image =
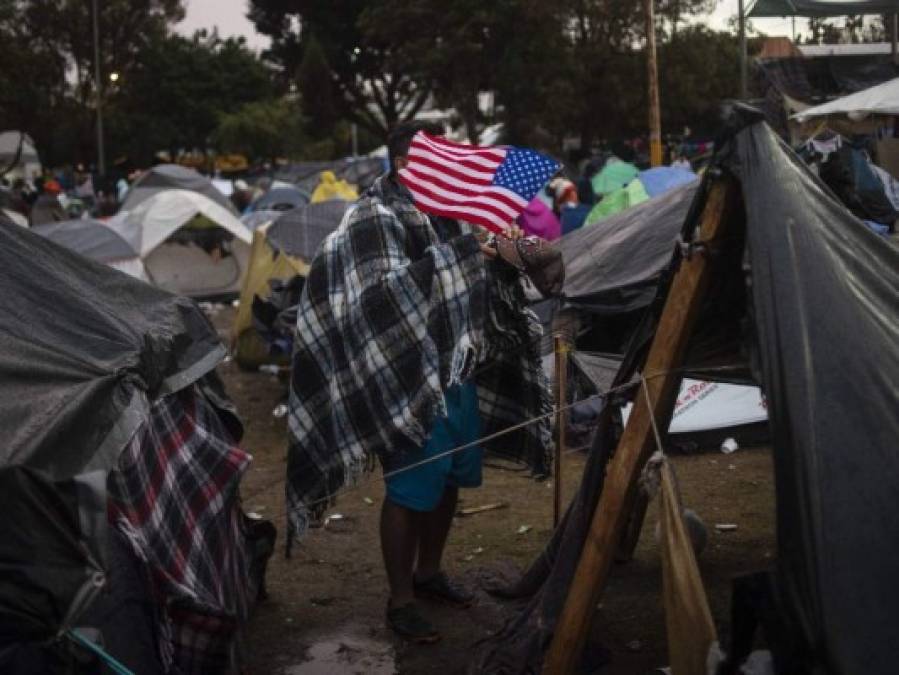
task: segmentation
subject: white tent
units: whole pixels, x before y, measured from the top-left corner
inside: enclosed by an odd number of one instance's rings
[[[0,171],[10,166],[10,171],[6,174],[6,178],[23,178],[29,181],[41,173],[41,164],[33,141],[25,132],[15,131],[0,132]],[[18,161],[15,160],[18,152]]]
[[[832,101],[800,111],[792,116],[801,123],[814,118],[828,116],[845,116],[854,121],[860,121],[871,115],[899,115],[899,77],[878,85]]]
[[[159,192],[143,201],[135,209],[119,212],[108,224],[137,251],[143,261],[147,276],[152,283],[171,292],[192,297],[206,297],[235,295],[239,293],[243,276],[248,265],[252,234],[232,213],[201,193],[190,190],[172,189]],[[226,251],[212,254],[193,241],[174,241],[169,239],[197,216],[202,216],[232,235]]]

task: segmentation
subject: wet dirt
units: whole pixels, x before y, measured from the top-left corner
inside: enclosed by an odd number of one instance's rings
[[[245,674],[300,675],[323,673],[438,673],[442,675],[465,672],[475,644],[500,628],[518,607],[497,601],[479,588],[479,577],[484,568],[522,569],[535,558],[550,536],[552,525],[552,483],[534,481],[527,473],[486,466],[483,488],[462,491],[463,506],[470,507],[505,501],[509,507],[456,519],[445,553],[445,568],[479,593],[477,606],[465,611],[430,605],[424,609],[444,636],[437,645],[413,646],[396,639],[384,625],[387,586],[380,555],[377,524],[384,487],[378,474],[341,498],[332,512],[345,516],[328,527],[314,530],[295,548],[292,559],[285,559],[283,546],[286,419],[273,417],[272,411],[282,401],[287,388],[273,375],[243,372],[231,361],[219,369],[246,425],[244,445],[255,458],[242,484],[244,507],[274,521],[280,532],[277,550],[269,565],[267,582],[270,599],[256,607],[247,630]],[[713,453],[674,457],[685,506],[694,509],[709,528],[709,544],[698,561],[713,615],[723,639],[727,634],[731,578],[769,566],[775,553],[773,472],[769,450],[741,448],[731,455]],[[657,510],[652,504],[633,561],[615,567],[593,619],[593,637],[611,651],[612,663],[597,672],[615,675],[650,673],[667,663],[659,549],[654,534]],[[583,454],[566,456],[562,469],[563,501],[574,495],[584,463]],[[214,321],[224,332],[232,311],[218,312]],[[734,531],[716,531],[718,522],[738,525]]]

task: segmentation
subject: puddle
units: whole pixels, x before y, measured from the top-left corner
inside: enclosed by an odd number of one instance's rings
[[[281,671],[283,675],[331,675],[335,673],[353,675],[393,675],[397,673],[395,662],[395,652],[392,645],[368,638],[345,634],[340,636],[325,636],[308,649],[305,655],[307,660],[300,664],[286,667]]]

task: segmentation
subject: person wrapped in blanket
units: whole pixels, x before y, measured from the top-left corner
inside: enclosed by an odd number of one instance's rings
[[[423,644],[440,640],[440,634],[422,614],[416,599],[434,600],[464,608],[473,602],[473,594],[446,576],[441,559],[456,508],[459,489],[480,486],[483,450],[529,466],[536,474],[548,474],[552,452],[550,391],[539,361],[540,324],[526,305],[521,275],[506,247],[492,245],[468,224],[430,217],[419,211],[398,179],[415,132],[432,128],[415,123],[398,126],[388,137],[390,169],[350,208],[339,228],[328,237],[313,261],[300,302],[289,398],[287,492],[289,535],[301,535],[307,526],[318,523],[340,489],[352,484],[379,459],[385,475],[386,495],[381,514],[380,537],[390,591],[386,622],[400,636]],[[535,418],[532,422],[483,444],[477,441]],[[521,231],[512,227],[509,238],[521,238]]]

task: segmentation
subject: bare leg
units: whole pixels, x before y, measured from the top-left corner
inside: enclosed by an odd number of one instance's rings
[[[458,488],[454,486],[445,489],[441,502],[435,510],[431,512],[420,514],[421,521],[419,539],[417,568],[415,574],[416,578],[422,581],[427,581],[440,571],[442,556],[455,513],[458,499]]]
[[[382,506],[380,526],[380,534],[383,558],[390,588],[390,601],[392,606],[402,606],[414,600],[413,579],[413,572],[419,536],[420,514],[396,504],[385,498]]]

